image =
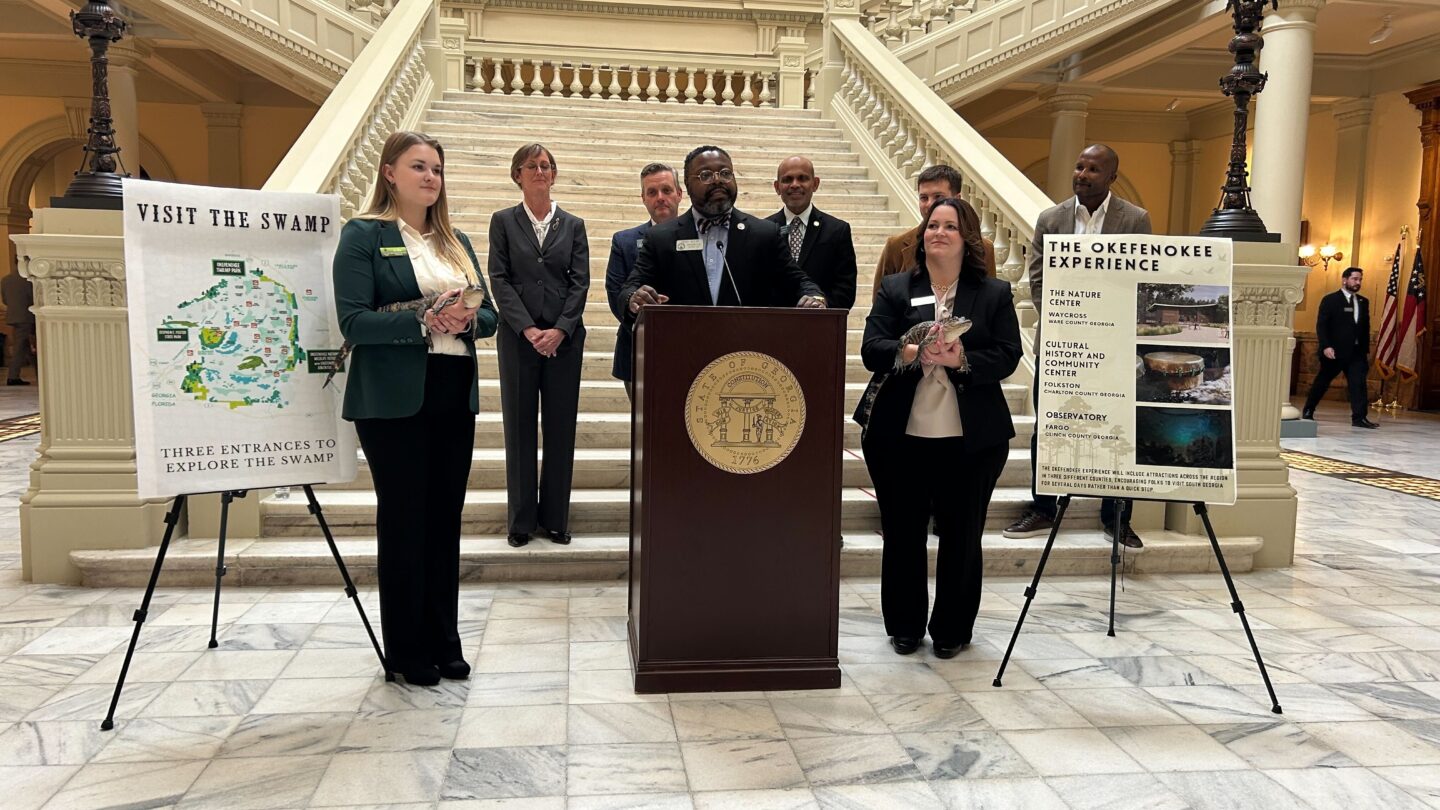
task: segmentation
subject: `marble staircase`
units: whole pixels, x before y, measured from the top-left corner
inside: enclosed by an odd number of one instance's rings
[[[481,412],[476,422],[473,463],[463,520],[462,565],[469,579],[621,578],[626,570],[629,486],[630,407],[620,383],[609,375],[617,327],[605,301],[603,281],[611,233],[643,221],[646,213],[639,199],[638,169],[649,161],[663,161],[679,168],[687,151],[702,143],[720,144],[733,154],[739,179],[739,209],[763,217],[780,207],[771,185],[778,162],[794,153],[810,155],[822,180],[816,206],[853,224],[860,273],[858,302],[849,319],[846,409],[852,409],[869,377],[858,356],[874,266],[885,239],[911,220],[890,208],[838,127],[812,110],[645,104],[639,102],[449,93],[431,107],[423,126],[446,145],[448,193],[454,223],[469,234],[485,267],[489,215],[519,202],[518,190],[507,176],[511,154],[523,143],[539,140],[553,150],[559,169],[554,197],[562,208],[585,219],[589,238],[591,278],[571,521],[575,544],[562,548],[540,538],[518,551],[505,545],[504,459],[494,340],[481,341],[478,354]],[[327,583],[338,576],[303,496],[298,492],[266,495],[261,502],[260,538],[231,541],[226,548],[233,584]],[[1004,386],[1017,429],[1008,463],[992,502],[985,541],[987,569],[997,573],[1032,571],[1044,539],[1006,540],[999,530],[1020,515],[1029,498],[1028,444],[1033,429],[1028,376],[1021,374]],[[860,448],[858,427],[848,422],[844,434],[842,521],[845,538],[841,567],[847,575],[879,574],[879,518]],[[317,496],[357,579],[373,579],[375,495],[362,453],[356,481],[317,490]],[[1072,506],[1068,530],[1053,559],[1060,572],[1089,574],[1108,569],[1109,545],[1097,525],[1098,501],[1084,498]],[[1205,571],[1214,561],[1201,538],[1145,532],[1147,551],[1126,555],[1128,569]],[[73,552],[71,556],[89,584],[144,583],[154,552]],[[214,572],[215,541],[201,538],[178,542],[167,559],[167,581],[202,581]],[[1258,538],[1226,538],[1227,557],[1233,570],[1248,570]]]

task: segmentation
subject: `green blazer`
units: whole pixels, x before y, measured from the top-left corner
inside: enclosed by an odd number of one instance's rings
[[[428,349],[414,311],[377,312],[379,306],[422,298],[410,259],[407,255],[381,256],[381,248],[404,248],[403,238],[396,223],[382,220],[350,219],[343,228],[332,268],[338,321],[342,336],[352,344],[342,414],[345,419],[401,418],[418,414],[423,402]],[[494,336],[499,320],[487,290],[486,300],[477,312],[472,333],[458,335],[473,352],[475,339]],[[455,232],[469,256],[482,287],[486,283],[467,235]],[[478,414],[478,380],[472,379],[469,408]]]

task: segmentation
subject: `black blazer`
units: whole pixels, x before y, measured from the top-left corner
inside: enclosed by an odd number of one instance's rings
[[[1338,362],[1347,362],[1355,356],[1366,357],[1370,347],[1370,324],[1369,301],[1357,293],[1353,296],[1360,310],[1358,324],[1355,319],[1355,314],[1346,303],[1344,291],[1336,290],[1323,298],[1318,309],[1316,331],[1322,359],[1324,349],[1333,347]]]
[[[821,288],[825,295],[827,307],[848,310],[853,306],[856,294],[857,265],[850,224],[814,208],[806,225],[799,262],[802,271]],[[781,210],[766,218],[779,226],[787,248],[789,244],[788,227],[785,210]]]
[[[722,273],[718,302],[712,299],[701,251],[676,251],[677,240],[699,238],[693,211],[689,211],[673,220],[651,228],[637,254],[635,266],[620,292],[619,300],[625,303],[626,321],[633,321],[636,315],[628,309],[629,300],[642,285],[650,285],[676,305],[764,306],[794,307],[804,295],[823,296],[823,292],[790,260],[789,249],[775,224],[734,209],[727,238],[726,259],[730,273]]]
[[[378,312],[380,306],[422,298],[410,259],[404,254],[405,242],[396,223],[384,220],[353,218],[344,225],[333,264],[333,275],[338,323],[343,336],[354,347],[348,363],[342,412],[344,419],[408,417],[418,413],[423,403],[428,349],[414,311]],[[476,315],[472,332],[458,335],[473,351],[475,338],[494,335],[498,319],[488,295]],[[455,231],[483,286],[484,280],[469,240],[463,232]],[[478,413],[478,385],[471,380],[470,411]],[[381,248],[399,249],[398,255],[382,256]]]
[[[1016,433],[1000,383],[1015,372],[1022,354],[1020,333],[1010,283],[990,277],[977,281],[957,281],[953,314],[971,319],[972,327],[961,339],[970,367],[969,372],[948,371],[951,382],[956,386],[965,446],[971,452],[1008,442]],[[865,438],[866,443],[897,440],[904,434],[917,385],[922,376],[919,367],[900,373],[891,373],[901,337],[910,327],[935,318],[935,304],[911,305],[912,299],[933,295],[927,272],[917,269],[884,278],[867,320],[861,350],[864,366],[873,372],[872,386],[884,381],[874,399]],[[856,420],[860,422],[861,414],[857,408]]]
[[[490,221],[488,253],[490,279],[502,322],[518,335],[531,326],[542,329],[559,328],[570,339],[583,332],[582,318],[589,287],[589,244],[583,220],[557,208],[543,246],[538,244],[534,228],[522,204],[495,212]]]

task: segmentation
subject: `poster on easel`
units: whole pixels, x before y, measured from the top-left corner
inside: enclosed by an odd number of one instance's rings
[[[124,184],[124,235],[138,490],[141,498],[162,498],[183,494],[353,480],[357,462],[353,429],[340,417],[342,385],[323,387],[328,372],[340,362],[342,341],[335,315],[330,273],[341,223],[338,200],[335,196],[208,187],[125,179]]]
[[[1038,368],[1037,493],[1233,504],[1236,497],[1232,294],[1233,268],[1231,241],[1200,237],[1132,235],[1045,236],[1041,325],[1036,353]]]

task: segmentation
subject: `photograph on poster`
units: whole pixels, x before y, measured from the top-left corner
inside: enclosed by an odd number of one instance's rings
[[[1169,343],[1192,343],[1223,342],[1229,339],[1230,308],[1230,287],[1222,285],[1204,285],[1141,283],[1136,285],[1136,335],[1149,341]]]
[[[1220,406],[1231,406],[1233,401],[1230,350],[1222,347],[1186,346],[1141,343],[1136,346],[1135,370],[1136,400],[1140,402]]]
[[[1136,432],[1137,438],[1136,461],[1139,465],[1197,468],[1233,468],[1231,414],[1229,409],[1197,409],[1156,406],[1136,406]]]

